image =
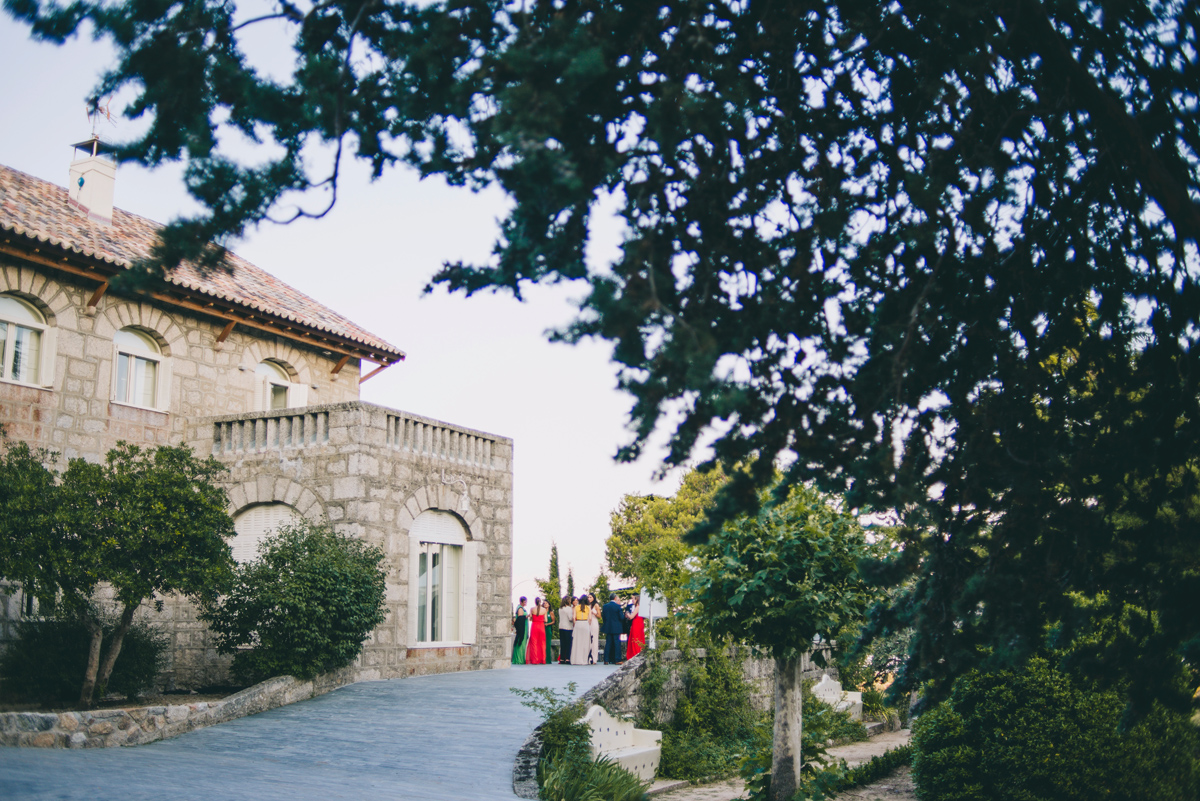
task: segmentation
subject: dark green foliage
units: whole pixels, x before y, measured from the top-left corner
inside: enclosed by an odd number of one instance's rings
[[[838,790],[846,790],[872,783],[889,775],[901,767],[911,765],[913,756],[913,747],[907,744],[890,750],[881,755],[873,757],[867,762],[849,770],[839,785]]]
[[[697,570],[689,586],[696,605],[696,623],[719,637],[732,637],[768,650],[776,658],[810,650],[816,636],[831,640],[843,629],[859,626],[880,593],[861,576],[859,563],[881,553],[867,538],[856,518],[840,507],[838,501],[805,485],[791,487],[784,502],[764,507],[757,515],[741,517],[726,523],[699,552]]]
[[[237,678],[249,682],[280,675],[308,678],[349,665],[361,652],[364,640],[385,618],[383,551],[335,531],[329,524],[301,521],[283,527],[265,541],[256,560],[238,567],[229,593],[204,604],[200,617],[211,627],[220,653],[234,654],[232,669]]]
[[[750,688],[742,673],[741,663],[744,653],[739,649],[720,644],[709,644],[704,658],[686,650],[684,660],[666,666],[656,657],[642,683],[642,704],[638,725],[663,731],[662,752],[659,773],[662,777],[695,781],[726,777],[736,774],[741,759],[765,739],[769,748],[770,730],[767,716],[754,710],[750,703]],[[682,683],[672,717],[661,723],[658,711],[662,688],[675,672]]]
[[[567,760],[550,761],[543,759],[538,765],[539,798],[545,801],[647,801],[645,784],[636,776],[603,756],[594,760],[579,761]]]
[[[586,711],[582,700],[573,700],[577,689],[576,682],[570,682],[562,692],[546,687],[539,687],[529,690],[510,688],[511,692],[524,699],[521,704],[538,712],[544,718],[540,728],[542,748],[540,756],[543,761],[555,762],[560,759],[579,760],[590,760],[589,751],[590,735],[588,726],[580,720]]]
[[[521,703],[542,715],[543,721],[539,730],[542,748],[537,770],[539,798],[550,801],[645,801],[645,787],[640,779],[603,756],[593,760],[590,753],[590,729],[581,719],[585,711],[583,700],[572,700],[578,685],[571,681],[562,692],[542,686],[528,690],[510,687],[510,691],[524,699]]]
[[[78,700],[87,660],[90,636],[85,624],[74,620],[26,620],[17,625],[17,637],[0,652],[0,690],[8,700],[36,703],[49,707],[73,704]],[[107,687],[98,688],[98,694],[112,693],[131,698],[153,688],[158,675],[166,663],[167,637],[155,628],[141,621],[135,621],[126,634]],[[111,620],[104,628],[104,646],[108,646],[116,624]]]
[[[960,0],[642,3],[589,0],[567,3],[281,3],[266,18],[293,36],[295,71],[278,81],[254,70],[239,29],[240,7],[223,0],[3,1],[42,38],[63,42],[80,27],[114,43],[117,61],[95,93],[131,98],[125,114],[150,120],[143,136],[119,149],[120,158],[150,165],[186,159],[185,182],[207,212],[172,226],[156,256],[171,266],[183,257],[221,259],[218,247],[308,192],[306,215],[323,215],[337,188],[337,167],[305,156],[322,144],[370,163],[375,174],[403,161],[456,185],[499,185],[512,199],[492,256],[479,265],[448,263],[433,282],[464,293],[574,280],[587,282],[579,316],[559,336],[608,340],[633,404],[625,459],[635,458],[658,426],[670,429],[666,467],[688,464],[715,423],[714,460],[749,465],[725,490],[695,539],[712,536],[725,520],[757,507],[780,462],[790,465],[783,491],[807,481],[846,495],[847,506],[897,510],[906,557],[880,578],[920,577],[875,623],[874,632],[915,628],[910,668],[900,676],[900,692],[925,684],[935,698],[972,665],[1017,666],[1039,647],[1045,621],[1070,621],[1072,592],[1137,603],[1159,620],[1150,650],[1114,652],[1100,675],[1135,684],[1141,710],[1156,696],[1181,708],[1197,685],[1179,689],[1171,678],[1180,659],[1197,660],[1200,532],[1193,515],[1200,475],[1200,291],[1192,248],[1200,237],[1198,3],[1091,0]],[[626,235],[613,264],[585,262],[590,214],[615,197]],[[231,128],[266,146],[238,164],[215,148]]]
[[[913,777],[923,801],[1092,801],[1097,798],[1184,801],[1200,797],[1200,736],[1185,716],[1158,706],[1127,732],[1119,729],[1124,700],[1116,691],[1097,691],[1043,660],[1035,658],[1025,670],[972,673],[957,680],[950,698],[916,719],[913,730]]]
[[[51,454],[32,452],[20,442],[5,450],[0,466],[0,575],[18,582],[60,617],[80,621],[90,631],[91,643],[80,687],[80,706],[90,706],[95,686],[107,684],[138,606],[147,600],[161,605],[161,596],[176,592],[201,601],[218,593],[231,574],[232,560],[226,538],[234,534],[226,493],[216,482],[227,469],[210,457],[201,460],[186,446],[160,446],[150,450],[119,441],[100,464],[72,458],[61,475],[39,462],[54,462]],[[102,647],[102,620],[106,612],[92,595],[102,581],[111,589],[119,617],[106,647]]]

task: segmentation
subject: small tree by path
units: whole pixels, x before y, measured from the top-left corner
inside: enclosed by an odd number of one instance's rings
[[[108,651],[100,655],[102,628],[97,604],[89,603],[83,611],[92,642],[80,699],[81,706],[90,707],[95,687],[105,688],[138,606],[150,599],[161,607],[160,596],[177,592],[199,600],[217,593],[230,577],[233,563],[227,539],[235,535],[225,491],[215,483],[226,468],[210,457],[200,461],[187,446],[162,446],[150,451],[122,442],[108,452],[103,465],[72,458],[59,486],[65,531],[89,544],[86,550],[99,566],[100,577],[110,586],[121,611]]]
[[[11,446],[0,459],[0,575],[18,582],[46,608],[53,607],[57,616],[81,620],[88,631],[90,642],[79,702],[83,708],[91,708],[96,688],[105,689],[138,606],[149,600],[161,606],[161,596],[178,592],[198,600],[219,591],[231,574],[232,560],[226,539],[234,534],[225,492],[215,482],[225,468],[213,459],[199,460],[187,446],[161,446],[150,451],[120,441],[101,465],[73,458],[61,476],[45,462],[53,463],[53,454],[34,452],[22,443]],[[94,596],[101,584],[108,585],[121,612],[107,649],[102,652],[102,606]]]
[[[878,595],[859,575],[859,561],[876,553],[856,519],[835,507],[830,499],[809,487],[794,486],[783,503],[765,506],[759,514],[730,521],[699,551],[699,568],[691,583],[699,623],[715,635],[734,638],[768,649],[775,661],[776,687],[770,801],[788,801],[799,787],[802,764],[801,656],[812,648],[815,637],[829,638],[855,620],[861,620]]]

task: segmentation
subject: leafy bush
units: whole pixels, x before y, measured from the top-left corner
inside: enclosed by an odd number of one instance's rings
[[[762,728],[767,717],[750,706],[750,688],[741,672],[741,651],[720,645],[712,645],[706,649],[706,658],[700,660],[686,650],[683,662],[672,668],[681,674],[682,684],[672,718],[664,723],[657,723],[659,699],[663,685],[669,680],[671,670],[656,661],[642,684],[643,703],[639,718],[643,727],[661,729],[663,734],[659,776],[694,781],[735,775],[742,759],[759,744],[763,737],[770,739],[769,726],[764,736]]]
[[[385,618],[383,553],[380,549],[334,531],[329,524],[302,521],[282,527],[262,544],[258,559],[238,567],[230,594],[205,603],[200,618],[210,625],[221,653],[234,654],[232,673],[241,680],[256,681],[281,674],[307,678],[351,664],[361,651],[364,641]]]
[[[1149,716],[1124,733],[1118,730],[1123,702],[1119,692],[1094,690],[1039,658],[1022,671],[973,672],[956,681],[950,698],[917,719],[913,731],[913,778],[924,801],[985,801],[1006,799],[1070,801],[1101,798],[1176,801],[1200,797],[1200,771],[1196,758],[1200,738],[1185,716],[1156,707]]]
[[[540,713],[543,718],[540,731],[542,745],[541,756],[543,760],[556,761],[562,758],[590,760],[590,729],[581,719],[585,711],[583,700],[573,700],[578,683],[571,681],[561,693],[549,687],[537,687],[530,690],[510,688],[511,692],[523,698],[522,704]]]
[[[579,762],[574,760],[541,761],[538,768],[539,796],[544,801],[647,801],[646,784],[636,776],[602,755],[594,761]]]
[[[17,627],[17,636],[0,654],[0,684],[6,697],[47,706],[72,705],[79,700],[91,636],[84,623],[74,620],[21,621]],[[166,635],[143,621],[135,621],[126,634],[107,687],[99,690],[132,698],[151,688],[165,664],[168,641]],[[104,624],[104,648],[115,629],[115,623],[109,621]]]

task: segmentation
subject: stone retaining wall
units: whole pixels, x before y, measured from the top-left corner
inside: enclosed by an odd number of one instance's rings
[[[0,713],[0,746],[60,748],[81,748],[137,745],[177,736],[193,730],[254,714],[324,694],[354,681],[354,669],[346,669],[304,681],[288,676],[270,679],[218,701],[186,704],[54,713],[20,712]]]

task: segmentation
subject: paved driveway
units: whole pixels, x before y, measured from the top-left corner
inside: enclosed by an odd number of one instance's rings
[[[67,750],[0,748],[0,799],[78,799],[82,801],[220,801],[246,799],[269,801],[322,801],[326,799],[438,801],[511,800],[511,764],[526,736],[539,722],[537,713],[524,707],[509,688],[564,687],[570,680],[578,683],[577,695],[601,681],[614,668],[602,666],[564,666],[552,665],[437,675],[350,685],[314,699],[143,746],[88,750]]]

